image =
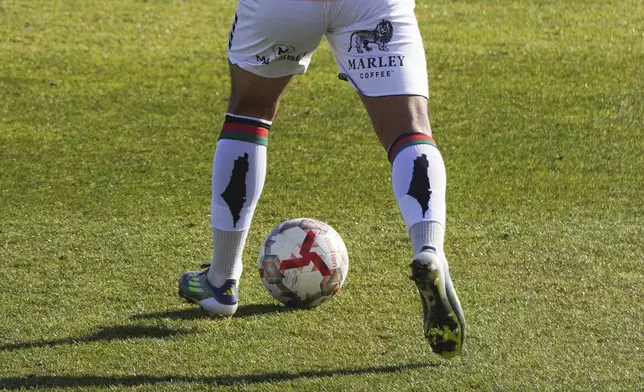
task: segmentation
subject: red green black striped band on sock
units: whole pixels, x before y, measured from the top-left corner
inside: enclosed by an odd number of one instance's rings
[[[406,133],[399,136],[394,140],[388,150],[388,157],[391,164],[399,152],[408,147],[414,145],[423,144],[427,144],[436,147],[436,144],[433,138],[427,134],[419,132],[409,132],[411,133]]]
[[[228,139],[244,141],[260,145],[267,146],[268,143],[269,125],[258,121],[254,121],[249,119],[226,116],[226,121],[225,121],[218,139]]]

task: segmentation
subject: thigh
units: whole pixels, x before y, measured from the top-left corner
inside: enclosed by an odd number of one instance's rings
[[[305,73],[312,56],[326,30],[326,23],[324,15],[324,2],[295,0],[239,0],[229,38],[228,53],[229,61],[240,68],[257,75],[272,78]]]
[[[274,78],[269,78],[257,75],[232,64],[229,64],[230,68],[231,82],[231,91],[228,109],[228,113],[252,117],[272,121],[277,111],[281,94],[293,76],[286,76]]]
[[[414,11],[414,0],[357,0],[352,2],[345,1],[336,3],[332,27],[327,36],[340,70],[340,77],[350,82],[355,89],[365,96],[416,95],[428,98],[428,88],[426,62],[424,48]]]

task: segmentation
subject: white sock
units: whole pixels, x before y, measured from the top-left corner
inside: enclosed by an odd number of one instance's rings
[[[419,253],[424,246],[430,246],[434,248],[438,254],[443,253],[443,247],[445,231],[444,227],[439,222],[433,221],[420,221],[412,226],[409,230],[409,234],[411,239],[413,252],[415,254]]]
[[[409,232],[414,252],[418,252],[423,246],[428,245],[435,247],[437,251],[442,252],[446,219],[446,173],[443,159],[433,140],[429,134],[415,132],[401,135],[394,141],[389,149],[388,153],[392,166],[392,183],[394,194]]]
[[[233,231],[223,231],[213,227],[213,256],[210,269],[208,271],[208,280],[216,287],[220,287],[225,283],[227,279],[234,279],[239,283],[241,276],[243,267],[242,258],[243,251],[249,230]]]
[[[211,266],[208,273],[208,278],[213,285],[219,287],[228,279],[240,280],[242,269],[242,255],[248,233],[256,207],[262,192],[266,174],[267,142],[271,122],[244,116],[239,116],[228,114],[220,135],[213,161],[212,179],[211,224],[213,231],[213,254]]]

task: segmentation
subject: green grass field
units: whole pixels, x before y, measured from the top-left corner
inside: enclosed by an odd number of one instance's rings
[[[270,137],[268,177],[246,248],[240,310],[232,319],[210,320],[175,295],[178,276],[210,258],[209,201],[212,156],[226,106],[229,83],[225,50],[234,1],[109,0],[1,0],[0,13],[0,389],[40,388],[54,390],[430,391],[644,391],[644,9],[640,0],[524,0],[418,0],[417,14],[425,40],[430,78],[432,126],[448,170],[448,224],[446,250],[469,327],[464,356],[450,362],[433,355],[422,337],[420,304],[407,272],[412,250],[390,188],[390,167],[353,89],[336,79],[336,67],[327,44],[322,43],[307,74],[295,79],[285,95]],[[263,288],[256,270],[256,256],[266,233],[283,220],[302,216],[326,220],[344,237],[351,258],[348,282],[335,299],[311,311],[289,311],[276,305]]]

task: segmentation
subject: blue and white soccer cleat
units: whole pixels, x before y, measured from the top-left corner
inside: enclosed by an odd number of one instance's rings
[[[178,283],[178,295],[190,302],[197,303],[208,316],[213,317],[222,316],[226,317],[231,316],[236,312],[238,305],[238,288],[237,281],[233,279],[229,279],[219,288],[213,286],[207,278],[207,269],[204,271],[188,271],[181,276]],[[201,268],[207,268],[210,264],[203,264]]]
[[[442,260],[433,247],[426,246],[413,259],[411,263],[411,278],[416,284],[420,295],[423,308],[423,315],[424,335],[434,352],[445,358],[453,358],[461,352],[465,336],[465,317],[453,286],[446,261]]]

